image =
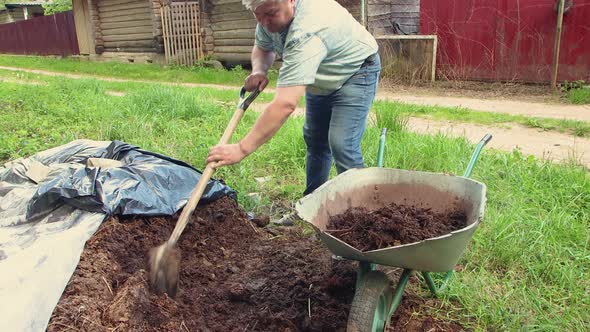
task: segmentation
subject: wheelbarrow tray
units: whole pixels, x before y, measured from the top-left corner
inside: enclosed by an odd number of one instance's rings
[[[320,238],[335,255],[354,260],[421,271],[442,272],[452,270],[466,248],[476,229],[483,220],[486,192],[486,186],[482,183],[465,177],[436,173],[414,171],[386,168],[365,168],[349,170],[322,185],[311,194],[304,197],[296,203],[296,212],[300,218],[314,227]],[[341,214],[350,208],[363,207],[371,211],[378,210],[393,203],[428,208],[436,212],[444,212],[458,209],[464,212],[467,217],[467,226],[451,233],[417,242],[369,251],[362,251],[325,232],[331,216]]]

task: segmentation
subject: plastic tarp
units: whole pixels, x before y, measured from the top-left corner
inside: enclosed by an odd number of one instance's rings
[[[180,161],[161,155],[142,150],[132,145],[118,141],[101,141],[77,140],[65,145],[42,152],[28,158],[12,161],[0,168],[0,323],[4,331],[44,331],[55,307],[77,265],[85,243],[109,215],[173,215],[185,205],[201,175],[199,171]],[[235,199],[236,193],[226,185],[216,180],[210,180],[200,202],[211,201],[226,195]]]

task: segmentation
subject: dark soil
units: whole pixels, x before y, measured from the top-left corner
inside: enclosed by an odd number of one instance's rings
[[[175,299],[151,293],[147,281],[146,263],[148,250],[163,243],[171,233],[177,218],[112,218],[104,222],[95,235],[87,242],[79,264],[64,292],[49,322],[48,331],[238,331],[344,331],[354,291],[356,266],[353,262],[332,260],[331,255],[315,237],[303,234],[300,228],[283,229],[275,228],[268,229],[256,228],[232,199],[224,198],[213,203],[197,208],[192,221],[185,230],[178,245],[182,255],[179,290]],[[403,317],[409,318],[412,314],[404,312]]]
[[[386,330],[387,332],[406,331],[464,331],[465,329],[457,323],[453,322],[445,321],[439,318],[428,315],[423,308],[437,306],[434,299],[428,299],[416,296],[417,295],[406,295],[396,310],[391,319],[391,324]]]
[[[442,213],[437,213],[428,208],[412,206],[392,204],[375,211],[370,211],[361,207],[348,209],[345,213],[331,217],[327,228],[327,232],[358,249],[362,251],[372,250],[416,242],[450,233],[451,232],[466,227],[466,215],[460,211],[453,210]]]

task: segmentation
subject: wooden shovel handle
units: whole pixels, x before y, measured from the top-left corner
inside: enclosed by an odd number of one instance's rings
[[[200,178],[181,214],[173,231],[167,243],[170,247],[174,246],[188,223],[192,214],[199,202],[205,189],[215,170],[210,163],[208,164],[205,169]],[[245,90],[242,88],[240,95],[240,102],[224,132],[218,144],[219,145],[227,144],[229,141],[249,104],[254,100],[260,91],[256,90],[250,94],[248,98],[244,99]]]

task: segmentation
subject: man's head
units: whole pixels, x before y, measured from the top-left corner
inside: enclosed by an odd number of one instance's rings
[[[291,22],[294,16],[295,0],[242,0],[243,5],[250,10],[252,10],[258,23],[259,23],[269,31],[273,33],[280,32],[287,28]]]

